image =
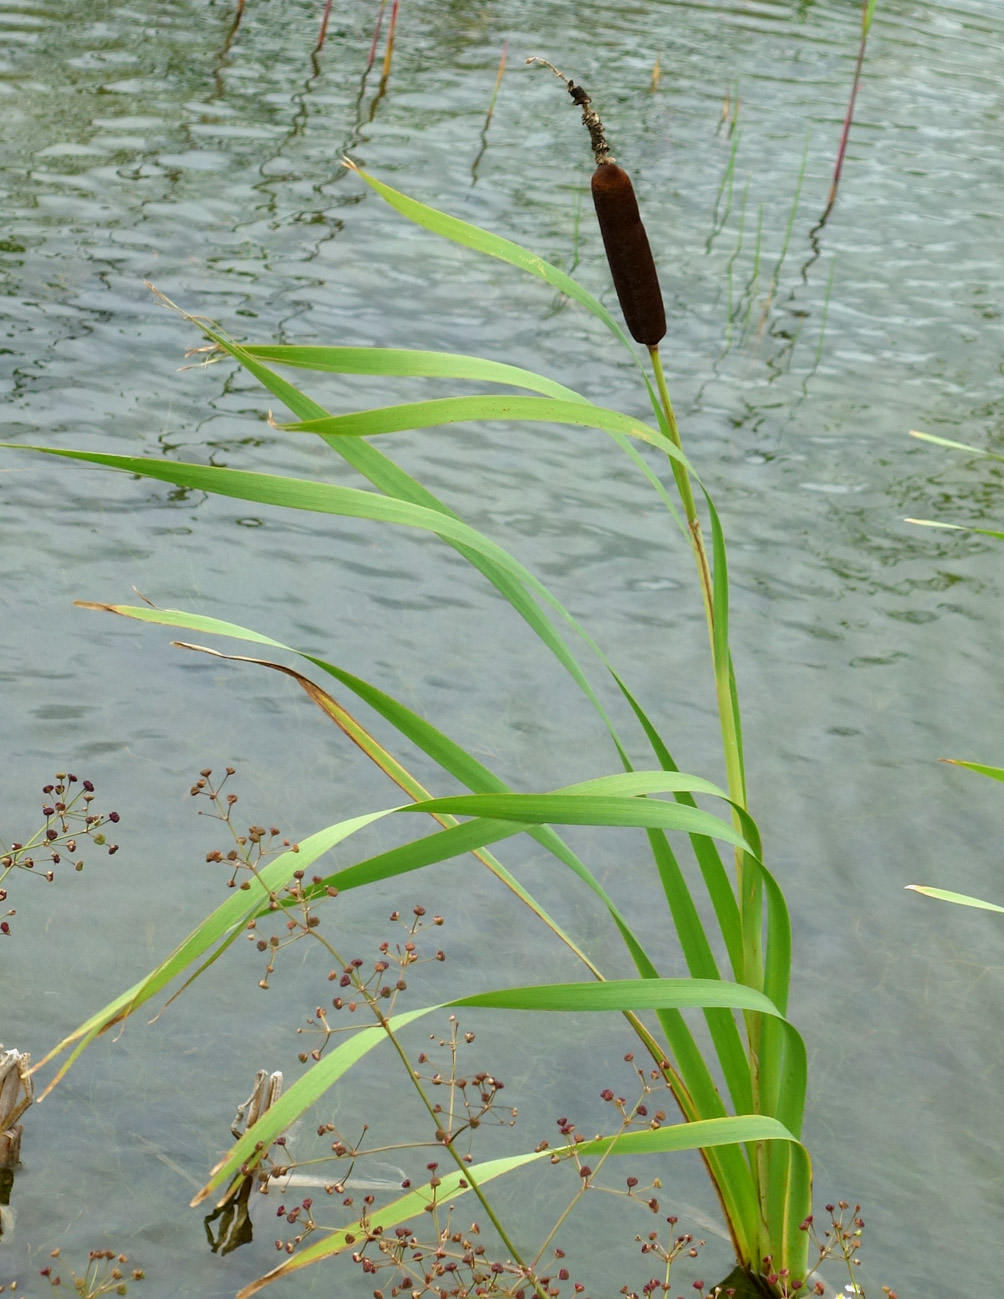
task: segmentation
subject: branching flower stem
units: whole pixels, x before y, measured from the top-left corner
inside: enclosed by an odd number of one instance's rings
[[[437,1144],[438,1148],[445,1148],[475,1195],[512,1259],[524,1272],[539,1299],[548,1299],[548,1295],[509,1237],[475,1177],[454,1147],[451,1134],[447,1133],[445,1140]],[[398,1039],[385,1016],[373,998],[368,996],[359,976],[353,971],[353,980],[397,1054],[411,1082],[437,1130],[441,1128],[441,1118],[436,1112]],[[350,963],[343,960],[327,939],[313,929],[308,931],[319,940],[332,957],[345,969],[351,968]]]

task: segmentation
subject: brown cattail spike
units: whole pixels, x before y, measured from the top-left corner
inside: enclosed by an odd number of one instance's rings
[[[663,300],[652,253],[629,176],[612,161],[603,161],[594,170],[591,186],[594,204],[614,284],[629,332],[636,341],[650,348],[655,347],[666,334],[666,321]]]
[[[637,342],[653,349],[666,334],[665,311],[653,257],[630,179],[611,156],[601,120],[593,108],[588,93],[545,59],[533,55],[525,62],[546,66],[562,80],[574,103],[582,109],[582,120],[588,131],[597,166],[592,178],[592,196],[617,295],[630,333]]]

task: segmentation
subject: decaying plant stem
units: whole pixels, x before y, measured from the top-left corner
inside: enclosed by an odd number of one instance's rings
[[[602,123],[597,113],[592,107],[590,98],[585,90],[563,74],[549,61],[538,56],[532,56],[526,59],[526,64],[540,64],[548,68],[565,83],[567,89],[574,102],[582,108],[582,121],[589,132],[593,151],[597,165],[615,161],[611,154],[606,140]]]

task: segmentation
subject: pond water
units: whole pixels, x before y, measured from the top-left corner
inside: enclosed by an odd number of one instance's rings
[[[861,7],[850,0],[633,0],[610,9],[555,3],[403,0],[388,84],[365,72],[376,3],[336,5],[324,50],[312,59],[320,0],[249,0],[239,25],[228,3],[10,0],[0,8],[4,440],[157,455],[355,482],[324,448],[272,430],[267,396],[229,365],[178,371],[194,331],[153,302],[143,280],[243,338],[466,350],[539,370],[607,405],[645,415],[636,372],[595,321],[536,281],[410,227],[339,165],[346,152],[398,188],[540,251],[616,306],[585,194],[591,163],[578,115],[551,75],[522,61],[542,54],[588,88],[638,192],[661,271],[670,327],[662,352],[688,451],[715,495],[730,544],[736,660],[754,813],[792,911],[796,942],[793,1011],[810,1055],[808,1140],[820,1203],[842,1197],[865,1206],[867,1278],[908,1295],[993,1292],[1003,1211],[1004,927],[991,915],[943,907],[903,891],[916,881],[1001,900],[1000,796],[992,783],[937,763],[945,755],[1000,764],[1002,550],[976,535],[915,529],[904,515],[1001,526],[1004,504],[1000,468],[909,439],[912,428],[999,450],[1004,439],[1001,16],[998,0],[878,0],[838,204],[819,229],[857,51]],[[244,623],[365,676],[435,721],[520,789],[547,788],[617,769],[594,716],[513,614],[435,538],[317,516],[290,515],[6,451],[0,464],[0,712],[5,756],[0,831],[8,842],[34,830],[41,785],[69,767],[121,812],[118,855],[90,851],[84,874],[8,882],[17,915],[1,953],[0,1039],[37,1057],[166,953],[220,897],[225,878],[203,860],[222,838],[187,795],[200,768],[234,766],[242,816],[301,837],[346,815],[395,803],[394,791],[285,678],[175,651],[168,632],[73,608],[74,599],[134,603],[133,586],[156,603]],[[326,985],[297,947],[263,994],[260,958],[236,948],[154,1023],[96,1043],[27,1123],[15,1235],[0,1250],[0,1277],[40,1294],[38,1271],[57,1247],[64,1276],[97,1246],[123,1250],[148,1272],[140,1294],[228,1295],[275,1262],[273,1225],[228,1259],[212,1256],[189,1198],[228,1139],[228,1122],[259,1066],[297,1074],[297,1035]],[[687,557],[637,475],[599,433],[492,425],[402,435],[384,448],[541,575],[583,621],[662,724],[683,769],[721,780],[702,620]],[[512,977],[513,961],[528,982],[576,976],[474,866],[459,864],[343,900],[340,935],[369,957],[394,905],[442,910],[448,963],[422,985],[435,998]],[[483,1017],[478,1040],[520,1110],[520,1146],[551,1135],[556,1114],[589,1114],[629,1043],[592,1021],[530,1030]],[[503,856],[614,970],[623,962],[604,919],[516,839]],[[654,945],[660,940],[621,837],[570,835]],[[349,1131],[378,1116],[394,1134],[398,1092],[381,1062],[332,1102]],[[695,1159],[663,1175],[683,1225],[715,1212]],[[389,400],[385,381],[323,378],[305,384],[332,410]],[[712,1236],[700,1276],[728,1271],[726,1247]],[[504,43],[509,57],[492,122],[482,129]],[[318,1269],[298,1290],[330,1293],[331,1276]]]

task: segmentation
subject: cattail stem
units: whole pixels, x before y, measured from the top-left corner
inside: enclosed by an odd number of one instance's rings
[[[648,348],[666,428],[673,445],[682,453],[682,444],[657,346],[666,333],[664,306],[654,261],[629,176],[615,162],[610,153],[601,121],[586,92],[545,59],[533,56],[526,61],[546,66],[563,81],[574,102],[582,108],[582,119],[588,130],[596,163],[591,186],[597,216],[611,273],[628,329],[634,339]],[[746,794],[735,704],[730,655],[716,643],[714,582],[688,471],[684,464],[671,457],[671,466],[687,522],[688,532],[695,557],[710,642],[729,795],[733,803],[733,824],[740,830],[738,808],[746,808]],[[744,926],[744,978],[752,987],[762,986],[759,876],[747,867],[742,851],[736,850],[737,886]],[[751,1052],[757,1053],[759,1040],[758,1017],[748,1016]]]
[[[741,833],[741,825],[737,808],[746,809],[746,791],[742,765],[741,748],[734,712],[731,667],[728,655],[716,653],[713,579],[688,471],[685,465],[672,458],[671,467],[684,510],[690,539],[696,562],[711,650],[728,791],[734,806],[732,816],[734,828]],[[759,917],[760,909],[758,878],[748,867],[742,850],[736,848],[737,887],[745,928],[750,929],[745,938],[746,967],[742,977],[753,986],[759,986],[762,980],[762,960]],[[670,439],[681,453],[683,448],[657,345],[649,348],[658,393]],[[758,1039],[759,1030],[751,1027],[751,1040]]]
[[[583,88],[577,85],[557,69],[551,62],[538,56],[531,56],[526,59],[526,64],[539,64],[548,68],[565,83],[567,89],[574,102],[582,108],[582,120],[590,134],[592,148],[597,165],[604,162],[613,161],[605,137],[601,119],[592,107],[590,98]]]

